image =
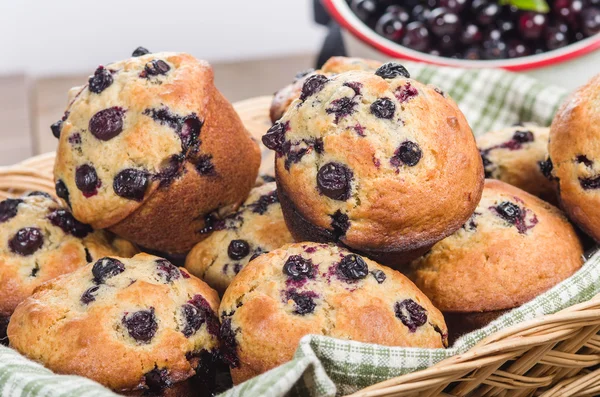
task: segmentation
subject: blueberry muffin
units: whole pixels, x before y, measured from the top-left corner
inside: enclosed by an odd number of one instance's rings
[[[202,279],[222,295],[233,279],[247,263],[259,255],[293,242],[292,237],[285,224],[278,199],[275,182],[270,182],[252,190],[249,197],[239,211],[225,219],[218,229],[207,238],[199,243],[191,250],[186,259],[186,267],[189,272]]]
[[[190,396],[190,384],[197,373],[208,374],[211,357],[217,353],[219,345],[219,322],[215,313],[219,305],[217,293],[200,280],[173,265],[164,259],[146,254],[139,254],[130,259],[110,256],[102,258],[68,275],[58,278],[39,287],[34,294],[19,305],[12,316],[8,329],[11,347],[57,373],[86,376],[124,395],[161,395]]]
[[[447,346],[447,329],[442,316],[425,295],[400,273],[334,245],[304,242],[288,245],[257,257],[234,279],[224,295],[219,311],[221,319],[222,355],[230,363],[233,382],[237,384],[262,373],[291,359],[301,338],[308,334],[325,335],[338,338],[390,346],[442,348]]]
[[[6,328],[10,316],[18,304],[33,293],[34,289],[45,282],[59,276],[76,270],[92,260],[108,255],[132,256],[137,252],[136,248],[126,241],[114,238],[111,234],[103,231],[94,231],[91,227],[76,220],[69,211],[48,195],[41,192],[33,192],[26,196],[15,199],[7,199],[0,202],[0,340],[5,342]]]
[[[347,71],[356,70],[375,71],[381,64],[381,62],[367,59],[343,57],[333,57],[323,64],[322,68],[316,71],[312,69],[298,73],[292,83],[278,91],[274,95],[270,110],[270,118],[273,123],[280,119],[293,101],[300,97],[302,91],[302,87],[307,78],[316,74],[321,74],[329,77]]]
[[[89,83],[75,93],[63,117],[51,127],[59,141],[55,170],[56,193],[71,207],[76,218],[97,228],[106,228],[144,247],[172,254],[187,252],[199,241],[206,237],[206,217],[210,214],[225,215],[234,211],[243,201],[254,184],[260,161],[259,147],[251,138],[232,107],[214,87],[212,69],[208,64],[183,53],[157,53],[138,56],[98,68],[90,78]]]
[[[279,196],[286,222],[296,241],[339,242],[384,264],[398,268],[426,251],[436,242],[456,231],[471,215],[480,197],[483,186],[483,166],[470,127],[456,104],[438,89],[412,80],[403,66],[388,62],[374,72],[350,71],[330,78],[317,74],[306,80],[301,95],[278,122],[263,137],[263,144],[276,152],[275,169]]]
[[[487,133],[476,138],[477,143],[482,157],[486,178],[497,179],[510,184],[553,204],[557,203],[555,188],[553,183],[547,175],[547,165],[549,128],[537,126],[532,124],[518,125]]]
[[[585,232],[597,242],[600,242],[600,178],[600,74],[587,84],[576,91],[565,101],[559,109],[552,123],[550,133],[548,169],[559,185],[559,197],[562,207],[571,219]]]
[[[506,183],[495,180],[486,180],[482,198],[472,217],[454,234],[436,244],[426,255],[412,263],[410,276],[415,283],[443,313],[449,328],[451,342],[463,334],[479,328],[513,308],[520,306],[570,276],[582,266],[583,249],[574,229],[560,210],[542,200]]]

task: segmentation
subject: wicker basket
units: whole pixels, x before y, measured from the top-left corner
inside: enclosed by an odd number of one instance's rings
[[[600,294],[589,301],[569,308],[557,313],[525,322],[497,333],[485,339],[466,353],[446,359],[427,369],[388,380],[364,389],[353,396],[510,396],[528,396],[563,397],[600,395]],[[38,190],[54,194],[52,173],[55,153],[47,153],[27,160],[14,166],[0,168],[0,198],[17,196],[27,191]],[[261,97],[239,102],[235,106],[246,126],[257,140],[269,127],[268,109],[271,97]],[[263,165],[260,172],[267,173],[272,170],[272,156],[269,151],[263,150]]]

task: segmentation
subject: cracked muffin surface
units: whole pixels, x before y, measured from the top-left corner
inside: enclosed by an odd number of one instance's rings
[[[431,245],[457,230],[471,215],[479,199],[483,185],[483,166],[472,133],[463,115],[452,100],[439,90],[410,79],[406,70],[398,63],[383,64],[376,72],[352,71],[333,76],[313,75],[305,81],[300,99],[295,100],[286,113],[263,137],[263,144],[276,152],[275,168],[279,195],[286,222],[296,241],[336,241],[393,267],[407,262],[427,250]]]
[[[472,217],[454,234],[434,245],[430,252],[413,262],[410,277],[442,312],[479,312],[509,309],[522,305],[570,276],[583,265],[583,249],[575,230],[560,210],[544,201],[517,188],[497,180],[486,180],[482,198]]]
[[[600,242],[600,185],[600,75],[596,75],[592,80],[572,94],[561,106],[556,114],[551,126],[548,150],[550,159],[548,170],[556,180],[559,188],[559,197],[561,205],[572,221],[597,242]]]
[[[262,254],[294,241],[285,224],[278,199],[275,182],[268,182],[251,190],[249,196],[238,212],[226,218],[209,237],[196,245],[187,256],[185,267],[191,273],[202,279],[222,294],[234,278],[248,262]]]
[[[522,125],[517,125],[486,133],[476,138],[477,144],[481,154],[486,178],[497,179],[510,184],[553,204],[557,204],[556,189],[547,168],[549,128],[527,123]]]
[[[196,373],[203,354],[216,353],[219,345],[218,335],[219,325],[216,313],[220,302],[217,293],[200,280],[161,258],[145,254],[139,254],[130,259],[112,256],[101,258],[74,272],[44,284],[29,298],[19,305],[12,317],[8,329],[11,347],[57,373],[81,375],[94,380],[116,391],[126,393],[135,391],[151,393],[159,393],[193,377]]]
[[[329,58],[320,69],[316,70],[311,69],[298,73],[292,83],[277,91],[274,95],[270,109],[270,118],[273,123],[280,119],[293,101],[300,97],[304,82],[311,76],[317,74],[321,74],[329,76],[353,70],[375,71],[382,63],[374,60],[358,58],[338,56]]]
[[[142,55],[98,67],[85,86],[74,93],[63,117],[51,127],[59,139],[55,172],[56,193],[71,207],[76,218],[97,228],[107,228],[145,247],[170,253],[185,252],[206,236],[198,232],[204,227],[206,216],[210,213],[228,214],[235,210],[247,195],[256,178],[260,159],[259,150],[232,107],[214,87],[212,69],[209,64],[184,53],[157,53]]]
[[[238,383],[264,372],[291,359],[302,336],[309,334],[325,335],[338,338],[391,346],[441,348],[447,346],[447,330],[442,315],[413,283],[400,273],[334,245],[304,242],[288,245],[257,257],[240,272],[226,291],[219,309],[221,321],[222,355],[230,363],[234,383]]]
[[[82,267],[92,260],[108,255],[132,256],[138,251],[133,245],[104,231],[94,230],[89,226],[76,220],[71,213],[47,194],[39,192],[32,192],[28,196],[0,201],[0,317],[8,318],[19,303],[32,294],[36,287],[49,280]]]

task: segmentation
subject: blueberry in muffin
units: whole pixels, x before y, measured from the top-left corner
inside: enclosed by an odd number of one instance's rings
[[[549,147],[549,158],[546,169],[558,185],[559,199],[562,207],[572,221],[597,242],[600,242],[600,213],[598,209],[600,205],[600,161],[600,113],[599,101],[600,93],[600,75],[596,75],[592,80],[572,94],[560,107],[551,125]]]
[[[412,263],[410,277],[415,283],[443,313],[448,325],[451,342],[463,334],[483,326],[503,314],[529,301],[570,276],[580,268],[583,262],[583,248],[574,229],[560,210],[540,199],[504,182],[487,179],[480,203],[472,216],[457,232],[434,245],[430,252]]]
[[[199,231],[205,228],[208,214],[226,215],[234,211],[244,200],[255,181],[260,161],[258,145],[251,138],[232,107],[214,87],[212,69],[208,64],[183,53],[144,53],[143,49],[137,49],[134,57],[97,68],[85,86],[71,91],[71,99],[63,117],[51,127],[59,141],[55,170],[56,193],[72,210],[75,218],[96,228],[106,228],[144,247],[173,254],[187,252],[196,243],[207,236]]]
[[[225,219],[220,230],[215,231],[206,239],[197,244],[190,252],[186,259],[186,267],[189,272],[202,279],[222,295],[235,276],[252,260],[258,256],[294,241],[285,224],[278,198],[274,181],[252,189],[249,196],[239,211]]]
[[[307,334],[325,335],[338,338],[391,346],[441,348],[447,346],[447,329],[441,314],[422,293],[401,273],[334,245],[315,243],[295,243],[259,256],[247,265],[232,282],[223,297],[219,310],[221,322],[222,356],[230,362],[233,381],[237,384],[262,373],[291,359],[300,339]]]
[[[314,75],[304,83],[302,98],[294,101],[286,113],[263,137],[263,143],[276,153],[275,168],[279,196],[286,223],[296,241],[339,242],[384,264],[398,268],[427,251],[433,244],[456,231],[471,215],[480,197],[483,186],[483,165],[471,131],[463,115],[454,102],[438,90],[406,77],[407,72],[397,64],[387,64],[375,71],[351,71],[329,77]]]
[[[138,251],[133,245],[104,231],[94,231],[91,227],[76,220],[70,212],[46,193],[32,191],[28,196],[0,201],[0,343],[6,343],[6,328],[9,319],[18,304],[32,294],[39,285],[58,276],[69,273],[100,257],[109,255],[132,256]]]
[[[112,256],[102,257],[70,274],[47,283],[38,288],[33,296],[22,302],[15,311],[8,326],[11,347],[57,373],[86,376],[124,395],[197,396],[193,386],[197,374],[208,374],[219,347],[219,322],[216,313],[219,303],[217,293],[200,280],[162,258],[144,254],[139,254],[130,259]]]
[[[318,70],[309,70],[298,73],[292,83],[276,92],[274,95],[270,110],[270,120],[274,123],[281,118],[292,102],[302,96],[302,89],[305,82],[310,78],[313,84],[315,79],[320,79],[323,77],[312,77],[315,76],[323,76],[330,77],[340,73],[355,70],[375,71],[381,64],[381,62],[367,59],[337,56],[331,58]]]
[[[482,157],[486,178],[497,179],[510,184],[553,204],[557,203],[555,185],[546,172],[547,165],[549,128],[537,126],[533,124],[521,124],[487,133],[476,138],[477,143]]]

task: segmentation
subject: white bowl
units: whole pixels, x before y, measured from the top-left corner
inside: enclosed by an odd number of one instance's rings
[[[600,72],[600,41],[600,33],[593,36],[559,49],[535,55],[512,59],[496,60],[467,60],[439,57],[416,51],[400,45],[379,35],[360,20],[349,7],[345,0],[322,0],[331,15],[343,29],[344,37],[349,56],[353,56],[383,60],[402,59],[440,65],[468,68],[500,68],[512,71],[524,72],[550,84],[558,85],[569,89],[573,89],[585,83],[592,77]]]

